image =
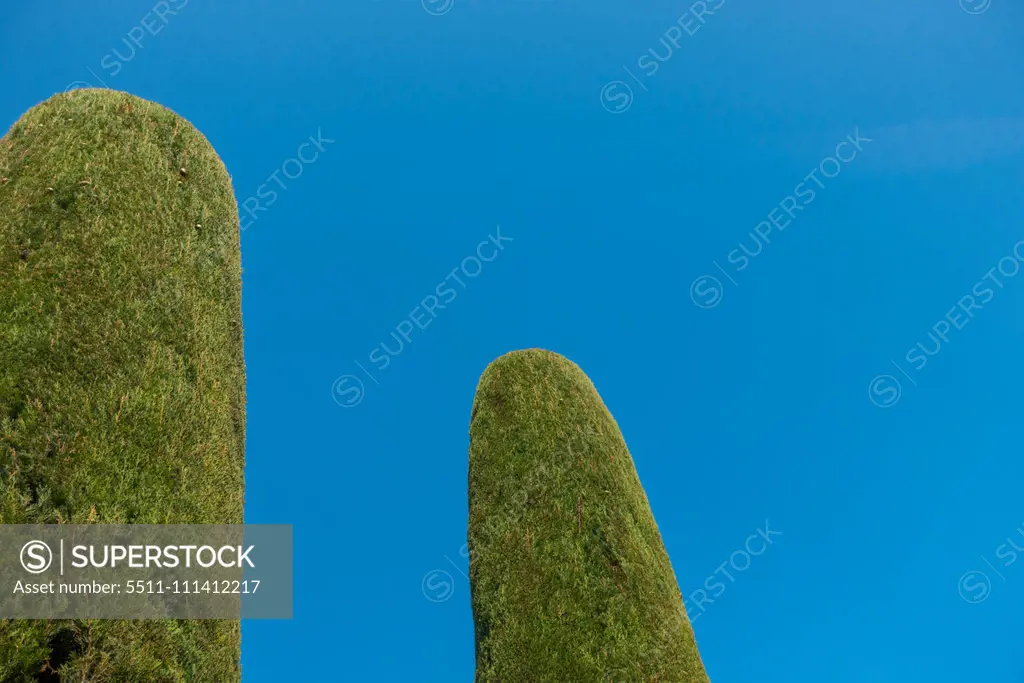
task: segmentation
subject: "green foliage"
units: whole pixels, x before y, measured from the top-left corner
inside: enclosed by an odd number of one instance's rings
[[[0,141],[0,523],[242,523],[244,487],[244,370],[240,301],[241,277],[237,207],[226,169],[204,136],[168,109],[126,94],[103,90],[79,90],[56,96],[27,112]],[[0,681],[217,682],[239,680],[240,631],[238,621],[0,621]]]
[[[618,427],[587,376],[566,358],[539,349],[508,353],[491,364],[480,378],[470,422],[469,523],[470,574],[476,637],[477,683],[581,683],[604,682],[708,683],[671,565],[631,458]]]

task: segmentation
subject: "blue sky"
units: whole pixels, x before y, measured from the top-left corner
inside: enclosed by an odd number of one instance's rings
[[[1022,182],[1024,178],[1024,7],[1009,0],[843,0],[767,5],[746,0],[620,2],[555,0],[386,0],[226,3],[124,0],[100,3],[7,3],[0,12],[0,128],[6,129],[29,107],[77,82],[125,90],[175,109],[207,135],[231,171],[243,218],[244,310],[248,377],[247,520],[295,524],[295,619],[244,624],[245,681],[289,680],[300,672],[333,680],[469,681],[475,664],[465,556],[468,422],[476,381],[488,362],[508,350],[540,346],[565,354],[588,372],[623,429],[669,551],[709,674],[715,683],[1020,683],[1024,678],[1024,561],[1008,543],[1024,548],[1023,464],[1019,456],[1024,306]]]

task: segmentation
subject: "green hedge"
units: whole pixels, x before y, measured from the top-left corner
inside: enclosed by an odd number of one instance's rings
[[[469,477],[469,538],[472,603],[476,631],[477,683],[588,683],[601,681],[679,683],[708,682],[671,565],[631,458],[618,427],[587,376],[563,356],[537,349],[507,354],[490,364],[480,379],[471,417]]]
[[[241,523],[244,514],[244,370],[240,300],[241,280],[238,213],[228,172],[206,139],[188,122],[163,107],[126,94],[104,90],[78,90],[56,96],[27,112],[0,141],[0,523]],[[240,630],[238,621],[0,621],[0,681],[217,682],[239,680]]]

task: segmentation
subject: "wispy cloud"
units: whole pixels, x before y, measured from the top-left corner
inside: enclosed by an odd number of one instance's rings
[[[864,165],[864,171],[913,172],[948,170],[958,170],[1017,154],[1024,150],[1024,118],[999,118],[991,119],[963,118],[946,121],[925,121],[878,127],[872,125],[872,135],[878,142],[877,151]]]

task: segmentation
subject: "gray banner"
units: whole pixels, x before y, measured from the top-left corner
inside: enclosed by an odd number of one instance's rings
[[[0,618],[31,619],[74,618],[123,619],[290,619],[292,615],[292,525],[0,525]]]

